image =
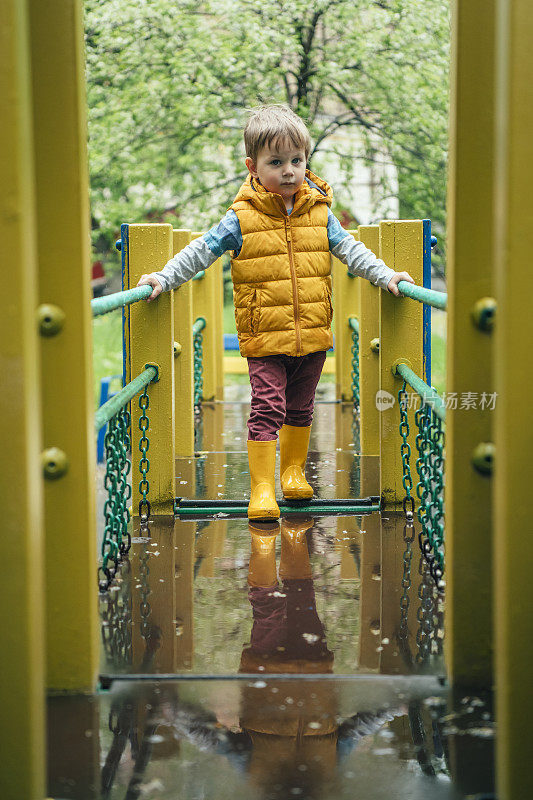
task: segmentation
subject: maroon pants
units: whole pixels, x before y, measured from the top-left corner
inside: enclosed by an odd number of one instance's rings
[[[249,439],[256,441],[268,441],[277,439],[277,433],[283,424],[299,427],[305,427],[311,425],[313,415],[315,391],[320,377],[326,356],[326,351],[319,351],[305,356],[295,357],[282,354],[247,359],[252,392],[251,397],[251,413],[248,421]]]

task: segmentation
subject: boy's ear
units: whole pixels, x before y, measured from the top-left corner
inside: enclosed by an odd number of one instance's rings
[[[257,173],[256,166],[252,159],[250,157],[246,157],[245,162],[246,165],[252,177],[257,177]]]

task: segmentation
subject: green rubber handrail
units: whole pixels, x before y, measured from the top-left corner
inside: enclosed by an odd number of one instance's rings
[[[96,298],[91,301],[91,306],[93,317],[100,316],[149,297],[153,290],[153,287],[149,285],[142,285],[131,289]]]
[[[358,317],[349,317],[348,322],[350,328],[358,333],[359,333],[359,322],[357,318]]]
[[[403,295],[416,300],[430,306],[443,310],[447,310],[447,293],[440,292],[422,287],[403,280],[398,282],[398,288]]]
[[[124,387],[98,409],[95,415],[95,430],[97,432],[131,400],[137,394],[146,386],[158,377],[158,370],[156,366],[147,366],[145,370],[133,380]]]
[[[400,363],[396,365],[396,373],[404,379],[408,385],[416,391],[420,396],[424,403],[432,407],[436,415],[445,423],[446,411],[445,404],[439,395],[412,370],[406,364]]]
[[[202,280],[205,276],[205,270],[202,270],[196,274],[192,279],[193,281],[196,280]]]

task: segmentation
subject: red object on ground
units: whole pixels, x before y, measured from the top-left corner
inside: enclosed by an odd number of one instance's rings
[[[106,277],[102,261],[97,261],[92,264],[91,286],[93,292],[93,296],[99,296],[103,294],[106,287]]]

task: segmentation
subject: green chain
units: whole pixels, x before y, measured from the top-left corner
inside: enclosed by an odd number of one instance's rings
[[[444,435],[441,421],[430,406],[424,403],[415,411],[415,421],[418,431],[415,440],[418,452],[416,467],[419,478],[416,488],[416,494],[420,502],[417,514],[421,527],[419,538],[420,548],[427,562],[433,578],[440,590],[444,568],[444,532],[443,483],[443,445]],[[398,393],[398,401],[400,412],[400,422],[399,431],[402,439],[401,450],[403,472],[402,481],[405,492],[403,508],[407,518],[412,518],[415,506],[412,494],[413,483],[410,468],[411,449],[407,439],[410,431],[407,414],[407,383],[404,379],[402,387]],[[409,502],[412,510],[406,510]]]
[[[411,448],[408,442],[409,431],[410,432],[407,414],[407,410],[408,396],[406,390],[406,381],[404,380],[402,388],[398,391],[398,401],[400,412],[400,422],[399,431],[402,438],[401,448],[402,466],[402,482],[406,495],[403,501],[403,508],[407,518],[412,520],[414,512],[414,499],[411,494],[413,484],[410,469],[410,462]],[[408,502],[411,507],[410,511],[406,511]]]
[[[359,385],[359,334],[357,330],[352,329],[352,343],[351,350],[352,358],[351,362],[352,400],[355,406],[359,407],[360,402]]]
[[[150,444],[148,436],[146,435],[149,428],[149,418],[147,412],[149,405],[149,398],[146,386],[139,398],[139,407],[142,413],[139,419],[139,429],[142,435],[139,441],[139,449],[141,453],[141,458],[139,464],[139,468],[141,475],[141,479],[139,485],[139,492],[142,496],[139,506],[139,515],[142,522],[146,522],[150,515],[150,504],[147,498],[150,486],[147,476],[150,467],[150,463],[147,457],[147,453]],[[143,515],[143,508],[147,509]]]
[[[199,411],[203,397],[203,336],[201,330],[193,334],[194,358],[194,409]]]
[[[106,472],[104,480],[104,486],[107,492],[107,498],[104,505],[104,515],[105,521],[101,552],[102,556],[101,572],[103,576],[99,583],[101,591],[105,591],[113,579],[122,556],[129,551],[131,544],[131,537],[127,530],[130,517],[128,502],[131,496],[131,488],[128,482],[131,463],[128,457],[130,442],[128,431],[130,418],[128,412],[122,408],[109,422],[105,439],[106,461]]]
[[[444,521],[442,467],[444,462],[443,453],[443,442],[444,436],[440,419],[436,416],[430,406],[424,405],[414,413],[419,432],[416,437],[416,443],[419,454],[416,463],[419,479],[416,492],[420,502],[418,517],[422,527],[419,538],[421,549],[427,561],[433,578],[439,588],[444,570]]]

